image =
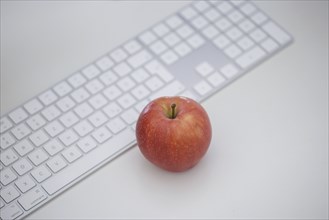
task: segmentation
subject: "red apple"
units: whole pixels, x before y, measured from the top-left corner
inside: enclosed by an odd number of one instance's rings
[[[204,108],[197,102],[189,98],[176,96],[174,97],[161,97],[150,102],[142,111],[138,119],[136,127],[136,135],[139,148],[144,156],[151,162],[159,167],[169,171],[179,172],[184,171],[196,165],[205,154],[210,144],[212,134],[210,120]]]

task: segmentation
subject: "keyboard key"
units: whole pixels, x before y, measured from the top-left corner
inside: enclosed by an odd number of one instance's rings
[[[77,73],[75,74],[68,79],[69,83],[75,88],[76,88],[82,85],[87,81],[80,73]]]
[[[267,52],[271,53],[277,49],[279,48],[278,42],[277,44],[274,40],[273,40],[270,38],[266,39],[263,43],[262,41],[261,45]]]
[[[220,69],[221,73],[223,73],[227,78],[231,78],[237,74],[238,74],[239,70],[238,69],[235,65],[231,64],[227,64]]]
[[[35,166],[37,166],[44,162],[45,161],[49,158],[47,154],[41,149],[38,149],[34,151],[28,155],[28,157]]]
[[[170,31],[169,29],[165,24],[161,23],[157,25],[153,28],[153,31],[160,37],[164,36],[166,34]]]
[[[52,175],[50,171],[43,165],[42,165],[38,167],[31,172],[31,174],[36,181],[40,183],[47,179]]]
[[[9,149],[3,152],[1,152],[0,157],[1,162],[6,166],[7,166],[16,161],[17,159],[18,161],[18,156],[16,155],[12,149]]]
[[[78,135],[71,129],[69,130],[68,130],[60,135],[59,138],[65,146],[69,146],[75,142],[79,139]]]
[[[48,107],[41,112],[44,117],[49,121],[51,121],[56,118],[60,115],[60,111],[59,110],[56,106],[52,105]]]
[[[242,48],[243,50],[247,50],[251,48],[255,43],[248,37],[246,36],[244,37],[237,42],[241,49]]]
[[[66,82],[64,81],[58,84],[54,87],[54,91],[56,92],[58,96],[62,97],[66,95],[72,91],[72,87]]]
[[[78,149],[76,146],[73,146],[69,148],[62,152],[63,157],[70,163],[74,162],[76,160],[82,156],[82,154]]]
[[[200,64],[195,68],[198,73],[202,76],[206,76],[213,72],[214,70],[213,66],[212,66],[207,62],[203,62]]]
[[[174,15],[172,16],[166,20],[166,22],[170,27],[174,29],[181,25],[182,23],[183,25],[183,20],[176,15]]]
[[[89,65],[89,66],[83,69],[82,72],[87,79],[91,79],[95,77],[100,74],[100,70],[94,65]]]
[[[99,111],[93,114],[88,118],[91,123],[92,123],[94,127],[98,127],[106,122],[107,122],[108,118],[100,111]]]
[[[225,2],[220,3],[217,7],[221,12],[225,14],[229,12],[233,7],[231,4],[225,1]]]
[[[174,51],[182,57],[183,57],[190,53],[191,51],[192,53],[192,51],[191,47],[186,44],[186,43],[183,42],[181,43],[176,46],[175,45]]]
[[[47,196],[45,192],[38,188],[34,188],[36,189],[33,189],[29,192],[24,195],[18,199],[18,201],[22,207],[26,210],[29,210],[35,206],[40,203],[47,198]]]
[[[10,113],[9,112],[9,116],[13,122],[17,124],[19,123],[28,117],[28,115],[25,110],[24,110],[21,108],[17,108],[17,109]]]
[[[146,45],[148,45],[155,41],[156,40],[156,36],[152,33],[149,31],[146,32],[141,35],[140,35],[139,39]]]
[[[287,43],[291,40],[291,37],[286,33],[278,26],[274,23],[272,22],[268,22],[262,26],[263,30],[264,30],[272,37],[278,42],[283,45]]]
[[[140,85],[138,86],[132,90],[132,93],[136,99],[140,100],[144,99],[148,94],[149,96],[150,92],[144,85]]]
[[[131,75],[136,82],[139,83],[143,82],[145,80],[149,77],[149,75],[144,69],[140,68],[141,69],[138,69],[131,73]]]
[[[209,83],[213,85],[214,87],[218,87],[220,85],[225,82],[226,79],[220,74],[218,72],[214,72],[216,73],[211,74],[207,79]]]
[[[54,137],[61,133],[63,130],[64,132],[64,128],[57,120],[55,121],[54,121],[50,123],[45,126],[45,131],[52,137]]]
[[[255,5],[254,7],[251,3],[247,3],[245,4],[242,6],[241,6],[240,10],[247,15],[251,15],[252,13],[256,11]]]
[[[247,68],[259,61],[266,55],[266,52],[262,49],[259,47],[257,46],[240,56],[236,61],[242,68]]]
[[[129,58],[128,58],[127,62],[135,69],[139,67],[144,64],[150,60],[151,60],[152,56],[150,53],[145,50],[143,50],[141,51]]]
[[[220,16],[219,12],[216,10],[212,8],[213,9],[210,9],[204,14],[207,19],[212,22],[213,22],[219,18]]]
[[[135,135],[133,131],[127,129],[110,139],[106,145],[101,145],[97,148],[96,148],[88,154],[83,157],[72,164],[57,175],[43,183],[42,187],[46,190],[49,195],[53,194],[81,176],[82,175],[90,170],[96,166],[99,165],[99,161],[104,161],[102,160],[108,159],[108,155],[113,155],[120,150],[121,150],[128,146],[135,141]],[[95,160],[96,157],[99,160]]]
[[[6,168],[8,169],[1,170],[0,175],[0,182],[5,186],[12,182],[13,181],[17,178],[16,174],[14,174],[14,173],[10,168]]]
[[[267,37],[265,33],[261,30],[259,29],[257,29],[255,30],[250,33],[250,37],[256,42],[259,42],[263,40]]]
[[[165,68],[161,65],[161,63],[156,60],[154,60],[150,62],[146,65],[145,66],[146,69],[149,73],[154,74],[161,68]]]
[[[13,165],[14,170],[21,176],[28,172],[29,171],[33,168],[31,164],[24,158],[21,159],[14,164]]]
[[[1,135],[0,144],[1,148],[4,149],[8,148],[9,147],[15,143],[15,139],[8,133],[5,133]]]
[[[211,91],[212,87],[206,82],[204,81],[202,81],[198,83],[194,86],[194,88],[199,94],[203,96],[204,95]]]
[[[18,140],[20,140],[25,137],[31,133],[31,130],[23,123],[21,123],[21,124],[12,129],[11,131]]]
[[[137,121],[139,115],[134,109],[130,109],[126,111],[121,114],[122,119],[128,124],[132,124]]]
[[[30,142],[26,139],[21,141],[15,145],[14,144],[14,148],[16,151],[20,156],[24,156],[28,153],[31,152],[34,148]]]
[[[68,128],[69,127],[70,127],[79,121],[79,118],[71,111],[67,113],[60,117],[60,121],[62,122],[64,126]]]
[[[130,41],[124,45],[124,49],[130,54],[133,54],[141,49],[142,47],[136,40],[132,40]]]
[[[204,11],[210,7],[209,3],[205,1],[198,1],[194,3],[193,4],[193,5],[197,10],[201,12]]]
[[[98,109],[102,107],[107,104],[108,101],[107,100],[102,94],[98,94],[89,99],[89,102],[94,109]]]
[[[50,90],[49,90],[45,92],[39,96],[39,98],[44,105],[46,106],[52,103],[58,99],[58,98],[55,93]]]
[[[220,30],[224,32],[226,30],[232,26],[232,23],[228,20],[225,18],[221,18],[223,19],[218,20],[215,24]]]
[[[234,41],[238,39],[238,38],[242,36],[242,32],[236,27],[234,27],[232,28],[226,32],[227,36],[232,40]]]
[[[113,68],[114,72],[120,76],[121,77],[126,75],[132,71],[131,66],[130,68],[126,62],[123,62],[119,64]]]
[[[219,31],[212,25],[207,26],[204,30],[203,28],[202,32],[208,39],[212,39],[219,34]]]
[[[93,149],[96,148],[97,144],[94,139],[89,136],[86,137],[77,142],[78,147],[85,153],[87,153]]]
[[[159,97],[166,96],[173,96],[177,95],[185,89],[184,85],[182,84],[178,81],[173,81],[173,82],[167,85],[158,91],[151,95],[150,99],[153,100]]]
[[[119,48],[115,50],[110,54],[110,56],[111,58],[118,63],[119,62],[120,62],[128,57],[128,55],[123,49]]]
[[[87,89],[91,94],[95,94],[104,88],[103,84],[99,81],[99,80],[95,79],[89,82],[85,85]]]
[[[10,121],[7,117],[3,117],[2,119],[1,117],[0,124],[0,133],[3,133],[12,127],[13,127],[12,121],[11,123]]]
[[[35,186],[37,185],[35,183],[29,175],[25,175],[25,176],[19,178],[15,183],[15,184],[22,193],[25,193],[26,192]]]
[[[187,20],[189,20],[194,17],[198,14],[196,10],[191,7],[187,7],[181,11],[180,14]]]
[[[226,36],[222,35],[218,36],[217,38],[215,38],[214,42],[216,46],[220,49],[223,49],[231,43],[231,42]]]
[[[129,94],[126,94],[122,96],[118,99],[118,103],[125,109],[128,109],[126,108],[133,106],[131,105],[135,104],[136,100]]]
[[[49,168],[55,173],[61,170],[65,167],[67,166],[67,165],[63,158],[59,155],[56,156],[51,159],[46,163]]]
[[[185,25],[181,26],[181,27],[177,29],[176,33],[181,37],[184,39],[185,39],[190,36],[195,32],[192,28],[187,25]]]
[[[249,20],[245,19],[244,21],[239,24],[239,26],[243,31],[247,33],[256,27],[254,23],[253,23]]]
[[[264,13],[260,12],[259,12],[255,13],[255,14],[251,16],[251,18],[256,24],[260,25],[265,22],[268,18],[267,17]]]
[[[64,112],[68,111],[69,110],[75,106],[75,102],[68,96],[67,96],[63,98],[56,103],[57,106]]]
[[[110,131],[104,127],[102,127],[96,130],[96,131],[92,133],[93,139],[94,137],[96,141],[100,143],[102,143],[109,139],[112,135]]]
[[[153,91],[157,90],[163,86],[164,84],[158,77],[154,76],[153,77],[146,81],[146,83],[145,83],[148,88]]]
[[[1,210],[0,215],[1,219],[15,219],[23,214],[23,212],[19,206],[15,203],[13,203],[7,206],[2,209]]]
[[[45,142],[49,140],[49,138],[43,130],[39,130],[28,137],[30,138],[30,139],[35,146],[38,147],[45,143]]]
[[[149,102],[148,99],[144,99],[144,100],[139,102],[135,105],[135,109],[140,113]]]
[[[1,190],[0,194],[3,199],[4,199],[6,203],[8,203],[12,201],[21,195],[20,194],[12,185],[10,186],[9,186]]]
[[[122,110],[120,106],[114,102],[111,103],[105,107],[104,106],[103,110],[108,117],[111,118],[112,118],[119,114]]]
[[[242,53],[241,49],[240,49],[235,45],[234,44],[228,47],[224,50],[225,54],[231,58],[234,58],[238,56]]]
[[[92,125],[87,121],[83,121],[74,126],[74,130],[82,137],[86,135],[94,129]]]
[[[74,109],[74,111],[80,118],[84,118],[91,114],[94,111],[91,106],[87,103],[83,103],[81,104]],[[91,100],[90,98],[89,101]]]
[[[118,78],[112,71],[108,71],[106,72],[100,76],[100,80],[106,85],[109,85],[115,82]]]
[[[197,29],[201,29],[208,25],[210,23],[202,16],[198,16],[191,21],[191,22],[193,26]]]
[[[187,39],[188,43],[195,49],[196,49],[202,46],[205,42],[205,41],[200,35],[196,34],[191,37]]]
[[[240,12],[237,10],[235,10],[233,11],[228,14],[228,18],[234,23],[238,23],[240,21],[244,18],[244,15]]]
[[[177,61],[179,57],[172,51],[171,50],[166,52],[161,56],[161,58],[167,65],[171,65],[172,64],[176,61]]]
[[[24,105],[24,107],[31,115],[37,112],[43,108],[42,104],[36,99],[34,99],[30,101]]]
[[[59,152],[63,150],[64,147],[63,146],[57,139],[54,139],[46,143],[43,147],[50,156],[53,156]]]
[[[167,44],[168,45],[171,47],[175,45],[176,44],[182,40],[178,37],[178,35],[174,33],[171,33],[167,35],[164,38],[164,40]]]
[[[88,98],[89,98],[90,95],[89,94],[84,88],[80,88],[71,93],[71,95],[73,98],[77,103],[81,103],[82,102]]]
[[[122,130],[126,127],[126,125],[121,119],[117,117],[118,118],[116,118],[112,120],[106,125],[111,131],[111,132],[115,134]]]
[[[168,45],[167,47],[160,39],[159,41],[157,41],[150,45],[150,48],[154,53],[158,55],[162,53],[168,49]]]
[[[30,128],[35,131],[36,130],[40,128],[46,124],[46,122],[40,114],[38,114],[34,115],[34,116],[30,118],[26,121]]]
[[[126,77],[125,77],[118,81],[117,84],[121,90],[125,92],[132,89],[135,85],[135,82],[128,76]]]
[[[107,56],[105,56],[103,57],[96,62],[96,65],[103,71],[105,71],[112,67],[114,64],[114,62]]]

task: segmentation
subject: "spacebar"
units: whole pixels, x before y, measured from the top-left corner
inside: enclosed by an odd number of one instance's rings
[[[61,172],[44,182],[42,186],[50,196],[55,193],[59,190],[66,186],[102,162],[115,154],[122,149],[135,141],[135,136],[133,131],[129,127],[120,133],[114,136],[108,141],[98,147],[83,157],[78,160],[70,166],[65,169]]]

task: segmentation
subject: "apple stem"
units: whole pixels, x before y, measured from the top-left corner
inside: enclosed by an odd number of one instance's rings
[[[172,104],[171,105],[171,111],[172,109],[171,114],[171,119],[174,119],[176,115],[175,108],[176,108],[176,104],[174,103]]]

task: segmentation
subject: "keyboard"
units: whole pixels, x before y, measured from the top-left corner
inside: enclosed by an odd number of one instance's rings
[[[1,137],[0,174],[0,219],[23,218],[119,155],[128,149],[136,145],[135,132],[136,121],[142,109],[152,100],[158,97],[179,95],[189,97],[200,102],[211,96],[292,43],[293,37],[261,10],[252,1],[195,1],[135,36],[74,73],[1,117],[0,126]]]

